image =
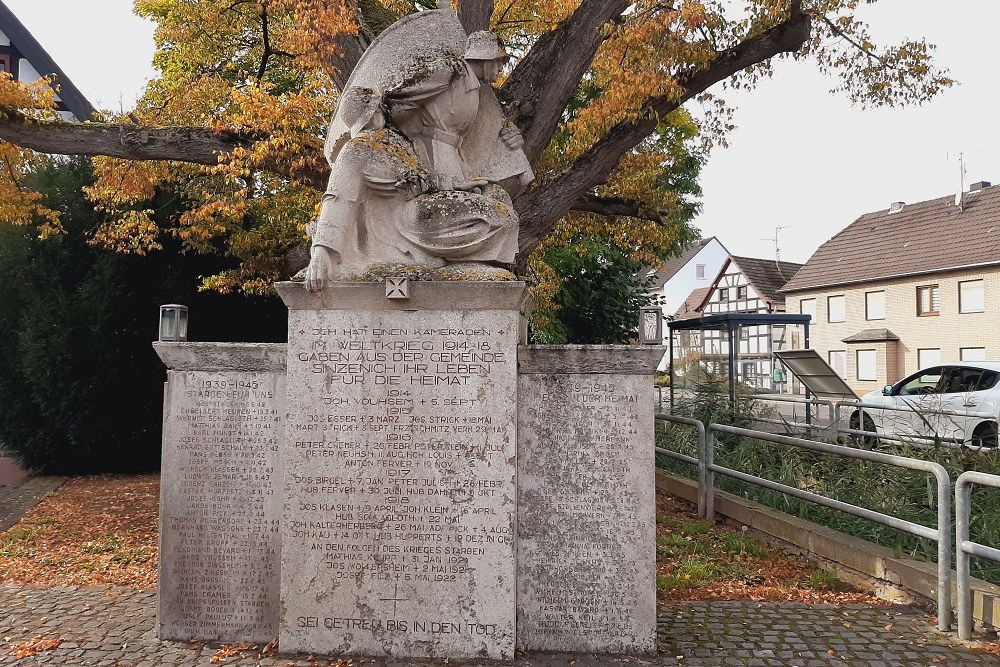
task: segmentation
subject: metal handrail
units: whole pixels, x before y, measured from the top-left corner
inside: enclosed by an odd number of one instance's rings
[[[973,613],[971,589],[969,556],[974,555],[1000,562],[1000,550],[970,540],[969,535],[971,488],[974,484],[996,488],[1000,488],[1000,476],[974,471],[966,471],[959,476],[955,485],[956,533],[956,566],[958,603],[957,620],[959,638],[965,640],[972,639],[972,617]]]
[[[699,518],[705,518],[708,514],[710,504],[707,494],[706,476],[707,472],[705,452],[706,448],[706,432],[704,424],[700,421],[695,419],[657,413],[655,419],[660,421],[695,427],[698,441],[697,450],[697,457],[693,457],[659,447],[654,447],[655,452],[680,461],[696,466],[698,475],[698,487],[697,502]]]
[[[876,522],[936,542],[938,549],[938,586],[937,605],[939,630],[950,629],[951,597],[951,480],[944,467],[934,462],[848,447],[718,424],[710,424],[707,429],[705,450],[706,518],[714,521],[714,474],[718,473]],[[888,515],[718,465],[714,463],[715,433],[726,433],[826,453],[921,471],[934,475],[937,482],[937,529],[931,528]]]

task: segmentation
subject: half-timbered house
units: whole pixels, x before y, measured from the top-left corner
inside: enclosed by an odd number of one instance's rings
[[[91,104],[8,7],[0,0],[0,72],[7,72],[16,80],[26,83],[32,83],[45,76],[53,76],[57,92],[58,108],[64,119],[71,122],[90,120],[95,110]]]

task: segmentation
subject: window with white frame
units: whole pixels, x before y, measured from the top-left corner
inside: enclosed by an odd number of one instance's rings
[[[706,264],[696,264],[696,279],[703,280],[705,279],[706,269]]]
[[[979,280],[961,281],[958,283],[959,289],[959,313],[980,313],[985,311],[985,295],[984,280],[980,279]]]
[[[883,320],[886,316],[886,306],[885,291],[874,291],[865,293],[866,320]]]
[[[847,355],[847,350],[832,350],[828,352],[828,362],[831,368],[842,378],[846,378],[847,373],[846,369]]]
[[[832,296],[827,298],[828,314],[828,322],[834,323],[839,322],[844,322],[846,319],[846,299],[844,295]]]
[[[875,349],[866,349],[864,350],[857,350],[856,354],[857,374],[858,381],[873,381],[878,379],[877,374],[877,354]]]
[[[918,367],[921,369],[940,364],[940,348],[922,348],[918,350]]]
[[[965,347],[960,349],[960,360],[969,362],[978,361],[987,361],[986,347]]]

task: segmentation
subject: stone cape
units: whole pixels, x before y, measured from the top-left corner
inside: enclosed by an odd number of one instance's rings
[[[304,274],[309,290],[319,290],[326,281],[364,277],[373,267],[389,264],[430,267],[459,263],[503,268],[513,265],[518,248],[518,219],[510,194],[524,188],[534,177],[517,130],[507,119],[491,85],[497,73],[476,58],[486,57],[480,47],[466,44],[496,38],[487,32],[467,36],[455,12],[447,8],[414,13],[390,25],[369,45],[346,83],[328,130],[324,151],[332,170],[317,220],[310,225],[312,244],[310,263]],[[491,57],[496,62],[503,57],[497,44]]]

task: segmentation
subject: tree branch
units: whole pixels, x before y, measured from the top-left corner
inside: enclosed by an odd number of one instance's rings
[[[458,7],[458,16],[466,32],[470,34],[477,31],[488,30],[490,26],[490,22],[494,8],[494,0],[460,0]]]
[[[604,39],[602,29],[608,22],[621,15],[630,4],[627,0],[583,0],[574,13],[554,30],[542,36],[512,72],[500,91],[501,98],[512,115],[512,119],[521,129],[525,141],[524,150],[530,161],[534,162],[548,145],[568,102],[585,74]]]
[[[521,219],[519,244],[522,256],[526,256],[551,230],[558,219],[574,208],[579,199],[604,182],[623,157],[656,129],[657,121],[713,85],[748,67],[765,61],[781,53],[797,51],[808,40],[810,32],[810,17],[794,8],[788,19],[757,37],[751,38],[726,51],[720,52],[706,69],[692,71],[678,78],[684,91],[680,97],[659,97],[648,100],[639,119],[620,123],[613,128],[569,168],[550,181],[519,196],[514,202]]]
[[[650,206],[640,201],[614,197],[601,197],[596,195],[588,194],[578,199],[573,205],[571,211],[584,212],[607,216],[625,216],[653,222],[660,224],[664,223],[662,212],[655,207]]]
[[[143,161],[176,161],[211,166],[219,164],[221,157],[229,154],[236,148],[248,148],[265,137],[249,133],[231,132],[217,132],[195,127],[151,127],[126,124],[101,124],[39,123],[20,118],[10,118],[0,113],[0,139],[43,153],[69,155],[104,156]],[[300,155],[266,162],[261,167],[319,190],[324,190],[329,172],[319,141],[313,141]]]

